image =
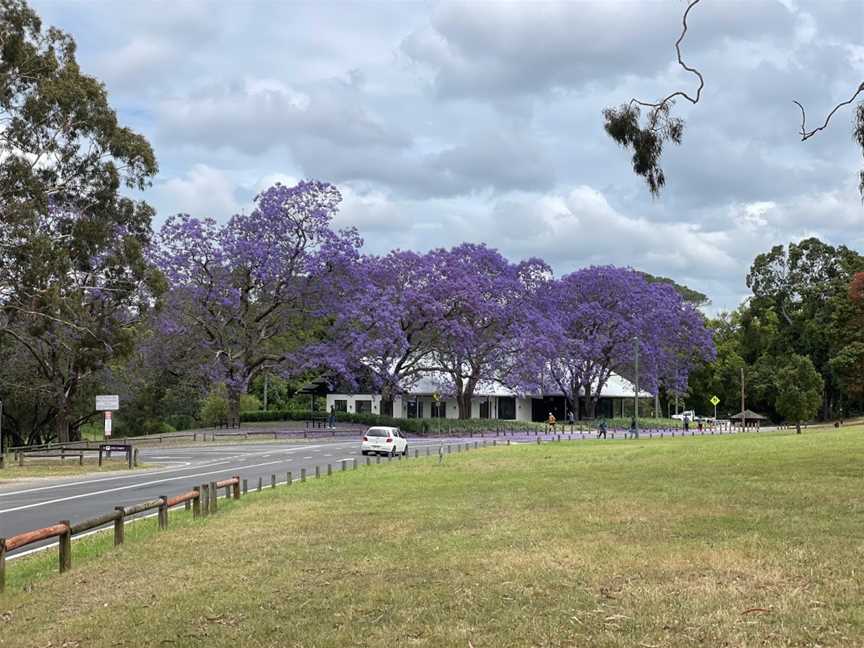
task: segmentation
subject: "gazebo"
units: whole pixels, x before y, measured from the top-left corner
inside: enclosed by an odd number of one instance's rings
[[[762,421],[769,420],[764,416],[759,414],[748,409],[746,409],[742,412],[740,412],[730,417],[731,420],[738,421],[743,421],[745,427],[750,426],[760,427]]]

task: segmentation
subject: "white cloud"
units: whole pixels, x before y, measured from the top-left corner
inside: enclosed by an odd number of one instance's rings
[[[197,217],[210,217],[220,220],[225,220],[243,208],[237,197],[235,184],[229,174],[221,170],[210,167],[205,164],[196,164],[183,176],[170,178],[159,183],[155,189],[157,205],[171,205],[166,211],[170,213],[188,213]]]

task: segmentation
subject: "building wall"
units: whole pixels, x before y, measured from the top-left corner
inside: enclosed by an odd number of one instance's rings
[[[371,401],[371,413],[376,415],[381,413],[381,396],[376,394],[327,394],[326,399],[326,409],[328,413],[338,400],[346,401],[347,413],[357,413],[357,401]],[[516,398],[516,421],[531,422],[531,414],[532,402],[531,398]],[[408,397],[395,397],[393,404],[393,417],[398,418],[407,418],[408,404]],[[446,419],[451,420],[458,419],[458,405],[455,399],[442,399],[446,409]],[[431,415],[433,400],[431,396],[421,396],[416,399],[423,404],[422,419],[430,419]],[[471,419],[480,419],[480,404],[487,397],[476,397],[472,400]],[[498,419],[498,397],[490,397],[490,420]]]

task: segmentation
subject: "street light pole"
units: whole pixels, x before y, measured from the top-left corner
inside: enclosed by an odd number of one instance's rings
[[[5,466],[5,452],[3,442],[2,424],[3,414],[3,402],[4,401],[0,400],[0,469],[3,469]]]
[[[639,394],[639,338],[634,336],[635,360],[635,380],[634,403],[635,436],[635,438],[639,438],[639,402],[638,398]]]

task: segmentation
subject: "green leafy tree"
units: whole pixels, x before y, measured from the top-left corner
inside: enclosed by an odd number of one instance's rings
[[[152,208],[119,196],[120,187],[144,189],[157,170],[154,154],[146,139],[119,125],[102,83],[81,73],[75,57],[75,43],[70,36],[52,27],[44,31],[38,15],[21,0],[0,0],[0,241],[0,334],[26,355],[32,384],[40,383],[52,401],[54,436],[64,442],[76,430],[76,411],[89,383],[109,362],[130,352],[134,344],[131,329],[160,283],[143,259],[143,250],[149,243]]]
[[[786,420],[795,421],[797,434],[801,434],[801,421],[811,419],[816,416],[821,404],[824,382],[809,358],[795,354],[788,359],[776,374],[776,409]]]

